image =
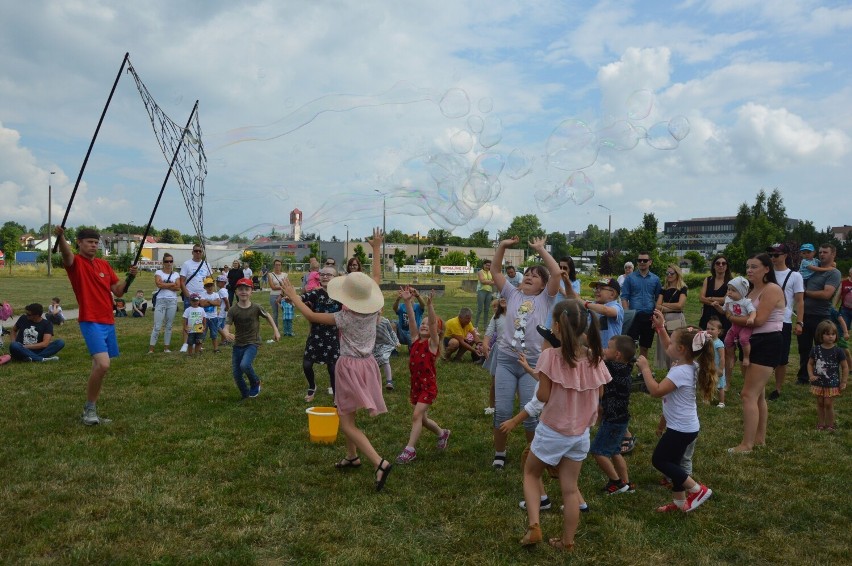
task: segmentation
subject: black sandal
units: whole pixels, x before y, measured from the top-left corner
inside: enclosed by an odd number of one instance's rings
[[[355,468],[361,467],[362,464],[360,460],[360,457],[356,455],[356,456],[352,458],[348,458],[344,457],[341,461],[335,463],[334,467],[338,469]]]
[[[387,478],[393,467],[391,463],[386,460],[382,459],[376,469],[376,474],[381,473],[380,478],[376,480],[375,484],[375,488],[377,492],[381,491],[385,484]],[[382,466],[382,464],[387,464],[386,466]]]
[[[623,455],[628,454],[634,450],[636,442],[636,438],[634,434],[634,436],[627,437],[627,436],[623,437],[621,447],[621,454]]]

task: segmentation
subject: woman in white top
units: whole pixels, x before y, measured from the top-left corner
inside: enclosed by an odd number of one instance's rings
[[[269,314],[271,315],[276,327],[280,329],[279,320],[279,309],[282,291],[282,285],[283,279],[287,276],[282,271],[282,263],[280,259],[275,259],[273,263],[273,270],[269,272],[266,277],[270,292],[269,301],[270,307]]]
[[[177,307],[177,301],[181,290],[180,277],[174,270],[174,257],[170,254],[164,253],[162,263],[162,269],[155,271],[156,305],[154,309],[154,325],[150,336],[149,347],[149,353],[153,353],[161,330],[165,323],[164,338],[164,352],[170,352],[170,343],[173,323]]]

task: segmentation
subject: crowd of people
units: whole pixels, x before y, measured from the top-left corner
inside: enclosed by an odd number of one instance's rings
[[[373,464],[375,490],[383,489],[394,466],[413,462],[424,428],[435,434],[438,450],[446,449],[452,432],[428,416],[438,396],[438,360],[451,364],[467,357],[484,367],[492,377],[487,413],[493,417],[493,469],[503,471],[508,461],[508,434],[522,424],[527,444],[522,456],[524,500],[519,503],[528,514],[528,526],[520,544],[529,545],[543,541],[539,512],[552,506],[541,478],[546,470],[560,481],[565,519],[561,535],[548,541],[556,548],[572,550],[581,512],[588,507],[576,484],[583,462],[590,453],[608,479],[604,491],[610,494],[635,491],[624,456],[636,441],[630,430],[629,395],[637,378],[650,396],[664,400],[652,462],[672,492],[672,501],[657,507],[657,512],[691,512],[711,498],[712,489],[693,480],[691,462],[700,429],[696,400],[717,397],[720,409],[738,358],[742,367],[742,440],[727,453],[741,455],[767,444],[768,401],[780,398],[793,335],[798,338],[800,358],[797,381],[808,385],[817,402],[817,429],[835,430],[833,400],[848,384],[848,325],[852,309],[852,269],[843,281],[834,263],[835,247],[803,245],[804,261],[795,271],[786,244],[775,244],[747,259],[744,277],[734,277],[725,255],[716,255],[700,290],[701,318],[691,327],[684,313],[688,290],[679,265],[667,264],[662,282],[652,271],[651,255],[641,250],[619,278],[603,278],[590,284],[595,300],[583,300],[572,259],[551,257],[541,237],[528,242],[541,261],[520,273],[512,266],[502,267],[506,249],[519,243],[517,237],[502,240],[477,275],[476,313],[466,307],[444,322],[436,315],[434,293],[422,297],[414,287],[401,287],[392,306],[396,327],[381,314],[385,304],[378,261],[369,277],[353,257],[340,277],[333,259],[313,263],[298,292],[277,259],[263,277],[270,291],[268,311],[250,300],[257,284],[236,262],[228,274],[213,274],[198,245],[177,273],[170,253],[154,275],[153,322],[148,351],[153,354],[162,331],[164,352],[169,352],[178,299],[183,302],[183,352],[196,355],[208,333],[215,353],[219,351],[219,335],[232,346],[232,376],[242,399],[258,397],[263,383],[252,364],[261,345],[260,322],[267,322],[275,340],[294,335],[292,321],[296,311],[310,323],[303,354],[303,370],[307,385],[306,402],[312,402],[318,391],[314,365],[325,365],[346,442],[346,454],[333,465],[340,470],[361,467],[363,456]],[[96,406],[111,359],[119,354],[115,330],[116,302],[127,290],[107,262],[95,256],[99,235],[91,229],[78,230],[76,254],[57,227],[57,242],[79,306],[79,327],[93,360],[81,422],[89,426],[105,423]],[[407,443],[392,462],[379,454],[354,418],[362,408],[372,416],[388,411],[381,389],[394,390],[390,357],[407,346],[410,376],[411,430]],[[44,314],[42,304],[30,303],[15,324],[15,336],[9,348],[11,360],[53,362],[65,344],[53,332],[65,319],[57,296]],[[132,301],[132,315],[146,316],[147,303],[141,290]],[[383,235],[377,228],[368,243],[378,257]],[[648,354],[656,338],[657,346],[653,362]],[[514,414],[516,396],[522,409]],[[652,365],[666,374],[655,376]]]

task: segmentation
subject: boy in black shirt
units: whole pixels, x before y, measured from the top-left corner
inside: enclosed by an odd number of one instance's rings
[[[15,324],[15,341],[10,343],[9,350],[13,360],[28,361],[55,361],[59,360],[57,353],[64,348],[64,341],[60,339],[53,339],[53,324],[43,317],[43,305],[36,303],[25,306],[25,314],[20,317]]]
[[[622,493],[635,491],[635,485],[630,483],[626,461],[621,453],[621,443],[628,426],[630,414],[628,410],[631,385],[632,360],[635,354],[635,342],[631,337],[624,335],[616,335],[611,338],[604,352],[605,363],[613,379],[605,385],[600,408],[601,422],[590,448],[590,452],[603,472],[608,476],[609,481],[603,490],[606,494]]]

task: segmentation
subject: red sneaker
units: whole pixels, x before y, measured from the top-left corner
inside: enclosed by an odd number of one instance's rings
[[[712,490],[701,484],[699,484],[700,490],[694,493],[687,493],[686,503],[684,507],[684,512],[691,512],[705,502],[712,494]]]

